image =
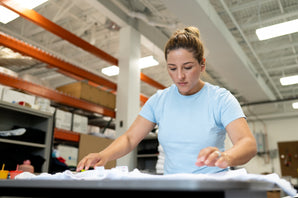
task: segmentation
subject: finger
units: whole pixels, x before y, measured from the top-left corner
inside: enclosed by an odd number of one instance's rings
[[[86,162],[86,157],[82,159],[77,166],[76,172],[77,170],[77,172],[82,170],[84,168],[85,160]]]
[[[199,154],[198,156],[198,160],[196,161],[200,162],[204,162],[208,157],[211,153],[219,149],[215,148],[217,147],[208,147],[203,149],[202,149]]]
[[[85,164],[85,170],[87,170],[91,167],[95,167],[93,166],[95,165],[97,161],[93,158],[88,158]]]
[[[223,154],[222,157],[221,157],[216,161],[215,166],[222,168],[228,168],[230,165],[230,159],[228,155],[224,153],[221,154]]]
[[[209,154],[208,158],[205,160],[205,165],[210,166],[215,166],[215,164],[219,158],[221,154],[219,154],[221,153],[217,150]]]
[[[216,161],[215,166],[220,167],[218,168],[223,168],[223,169],[228,167],[228,162],[222,157]]]
[[[201,161],[196,161],[195,165],[198,166],[205,166],[205,163]]]

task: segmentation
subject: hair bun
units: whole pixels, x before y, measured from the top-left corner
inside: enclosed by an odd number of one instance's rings
[[[196,36],[198,38],[200,38],[200,34],[199,29],[193,26],[189,26],[189,27],[184,28],[185,31]]]
[[[190,52],[192,52],[193,56],[198,62],[200,64],[205,64],[204,57],[204,46],[200,38],[200,34],[199,29],[193,26],[189,26],[182,29],[176,30],[169,39],[166,44],[165,47],[164,54],[165,52],[165,58],[167,61],[167,56],[171,50],[176,50],[180,48],[186,49]]]

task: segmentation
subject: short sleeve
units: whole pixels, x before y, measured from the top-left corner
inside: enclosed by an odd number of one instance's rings
[[[148,100],[142,108],[140,112],[139,111],[139,115],[150,121],[154,123],[157,123],[156,119],[154,106],[156,106],[157,94],[154,95],[148,99]]]
[[[218,115],[217,120],[217,122],[220,122],[223,127],[226,128],[227,125],[233,121],[239,118],[244,117],[245,119],[245,116],[240,105],[238,101],[229,91],[226,90],[224,91],[218,95],[218,101],[215,103],[217,104],[215,109],[217,112],[216,114]]]

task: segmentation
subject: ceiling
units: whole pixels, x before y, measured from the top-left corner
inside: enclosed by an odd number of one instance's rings
[[[164,44],[175,29],[191,25],[197,26],[200,30],[202,39],[206,49],[207,70],[203,77],[204,80],[228,89],[234,94],[243,106],[247,115],[254,116],[261,118],[276,116],[297,116],[297,112],[291,108],[291,99],[298,98],[298,85],[280,86],[279,77],[298,74],[298,33],[283,36],[263,41],[259,41],[255,33],[257,28],[266,26],[298,18],[298,0],[211,0],[207,1],[191,0],[186,1],[176,0],[112,0],[108,1],[102,0],[49,0],[48,2],[34,9],[40,14],[114,57],[118,58],[119,31],[123,26],[131,25],[141,33],[141,57],[152,55],[160,62],[159,66],[143,69],[142,72],[165,86],[169,86],[172,82],[167,73],[163,52]],[[102,68],[111,65],[106,62],[75,46],[40,27],[20,17],[7,24],[0,24],[1,31],[42,49],[66,61],[90,71],[116,83],[118,77],[108,77],[101,73]],[[75,81],[55,71],[56,70],[39,61],[16,53],[12,54],[9,49],[0,46],[0,65],[8,68],[16,72],[21,76],[33,76],[39,84],[53,88]],[[141,87],[141,93],[149,97],[156,92],[156,88],[142,82]],[[268,100],[266,104],[254,104]],[[268,101],[277,101],[273,103]]]

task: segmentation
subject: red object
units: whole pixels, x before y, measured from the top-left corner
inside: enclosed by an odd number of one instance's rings
[[[67,164],[65,162],[66,160],[64,158],[60,157],[58,157],[57,160],[62,163]]]
[[[10,175],[10,179],[14,179],[15,177],[16,176],[21,173],[23,173],[23,171],[17,170],[13,171],[9,171]]]
[[[17,103],[20,104],[18,105],[25,106],[25,102],[23,101],[21,101]]]

